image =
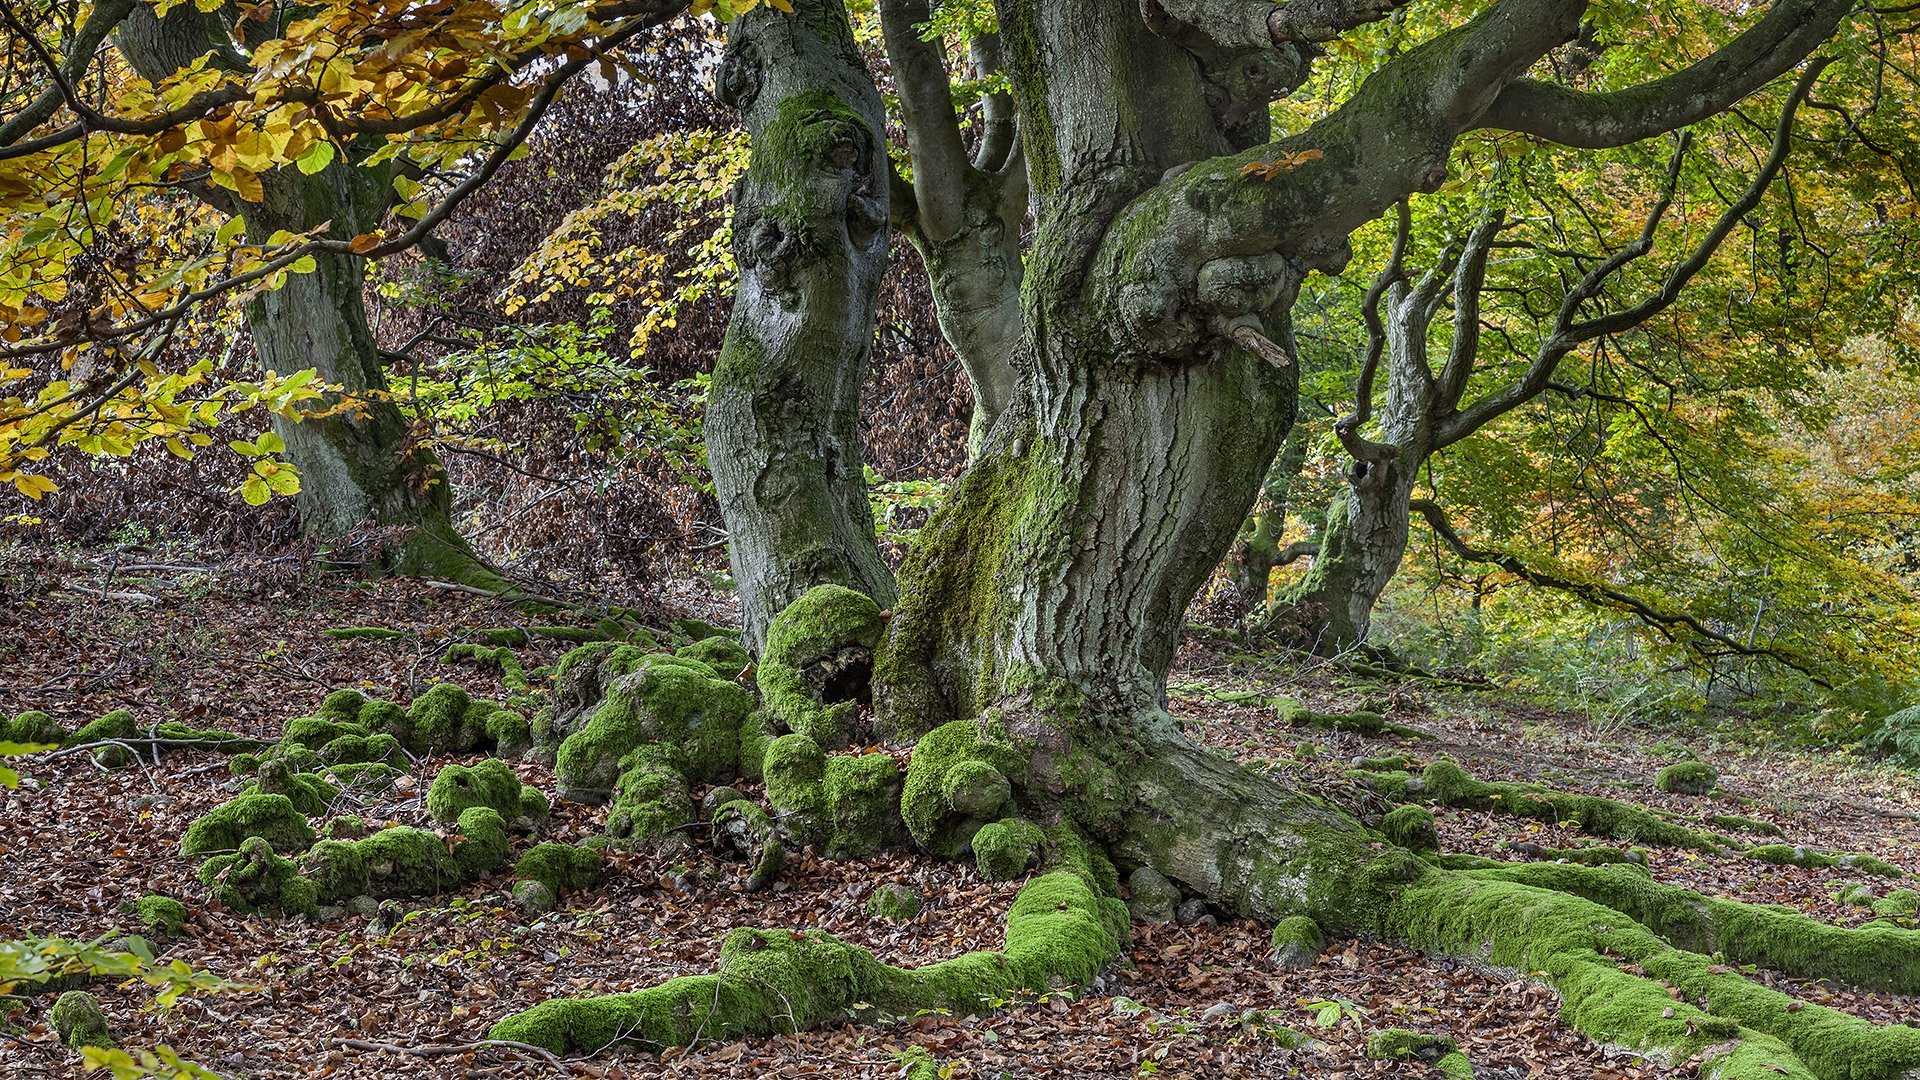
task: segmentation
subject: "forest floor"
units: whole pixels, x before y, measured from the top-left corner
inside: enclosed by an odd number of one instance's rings
[[[1399,1026],[1455,1038],[1483,1077],[1651,1078],[1694,1075],[1686,1063],[1660,1065],[1596,1045],[1560,1022],[1553,991],[1377,943],[1335,942],[1313,968],[1287,974],[1267,961],[1267,931],[1251,923],[1137,926],[1128,952],[1084,997],[1022,1001],[986,1017],[923,1016],[910,1021],[722,1043],[656,1057],[628,1052],[562,1063],[496,1045],[426,1057],[377,1047],[456,1047],[480,1040],[495,1020],[553,996],[618,992],[713,968],[723,932],[737,925],[825,929],[906,966],[999,946],[1003,913],[1018,884],[988,884],[970,867],[903,852],[841,863],[798,853],[770,893],[744,892],[744,868],[693,846],[673,854],[615,854],[604,885],[566,896],[558,913],[529,918],[507,898],[504,874],[408,907],[404,918],[343,916],[326,923],[238,915],[211,902],[177,849],[185,825],[238,789],[217,754],[183,752],[107,773],[83,753],[13,761],[27,779],[0,795],[0,938],[112,938],[134,927],[121,905],[153,892],[187,901],[187,932],[160,953],[252,988],[189,995],[163,1011],[148,987],[93,981],[123,1046],[164,1045],[226,1077],[899,1076],[898,1051],[923,1045],[955,1076],[1426,1077],[1427,1065],[1366,1060],[1366,1035]],[[461,682],[477,697],[505,697],[498,671],[442,664],[444,650],[472,630],[524,622],[503,605],[415,583],[317,576],[297,560],[11,549],[0,553],[0,715],[41,708],[71,728],[115,708],[272,738],[337,686],[405,700],[439,679]],[[1752,746],[1730,721],[1681,731],[1609,726],[1499,692],[1404,679],[1389,686],[1294,657],[1253,658],[1204,640],[1184,648],[1175,685],[1288,694],[1328,711],[1384,699],[1391,719],[1431,732],[1432,741],[1286,727],[1267,709],[1177,693],[1171,706],[1208,745],[1281,771],[1312,791],[1366,798],[1344,775],[1353,759],[1401,752],[1425,761],[1448,755],[1485,780],[1527,780],[1636,802],[1704,826],[1709,814],[1735,814],[1778,824],[1790,843],[1872,855],[1920,873],[1920,796],[1907,778],[1832,751]],[[1845,925],[1870,916],[1834,899],[1842,885],[1889,883],[1852,874],[1654,848],[1647,860],[1655,877],[1720,896],[1785,905]],[[81,1075],[79,1059],[48,1030],[45,996],[0,1000],[0,1074],[13,1078]],[[1509,816],[1438,810],[1443,849],[1519,860],[1518,848],[1613,843]],[[1920,1024],[1920,1001],[1760,974],[1763,981],[1881,1023]],[[1720,790],[1701,798],[1656,792],[1652,777],[1683,745],[1719,769]],[[361,816],[431,827],[421,802],[436,760]],[[908,885],[927,901],[918,918],[898,925],[866,914],[868,892],[883,882]],[[559,802],[536,838],[575,841],[598,833],[605,809]],[[335,640],[324,629],[373,624],[409,632],[389,641]],[[690,586],[666,605],[712,619],[711,598]],[[527,671],[556,658],[565,646],[542,642],[520,652]],[[1287,1050],[1267,1033],[1275,1025],[1309,1032],[1315,1043]],[[522,780],[552,791],[547,769],[516,762]]]

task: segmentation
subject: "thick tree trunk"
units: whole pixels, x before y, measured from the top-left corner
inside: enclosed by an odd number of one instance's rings
[[[865,593],[885,607],[893,603],[894,583],[877,550],[858,434],[859,397],[873,339],[875,298],[888,247],[888,178],[883,105],[854,43],[841,0],[799,0],[791,16],[765,5],[728,25],[728,50],[718,83],[723,98],[741,109],[752,140],[753,162],[734,192],[734,250],[739,272],[736,303],[709,397],[706,431],[717,495],[729,529],[730,551],[748,642],[758,651],[771,616],[814,585],[841,584]]]
[[[1325,656],[1345,651],[1367,642],[1374,605],[1402,563],[1409,539],[1409,505],[1422,458],[1415,460],[1395,459],[1355,469],[1362,475],[1350,477],[1348,488],[1329,505],[1325,528],[1318,539],[1319,549],[1304,577],[1287,592],[1268,627]]]

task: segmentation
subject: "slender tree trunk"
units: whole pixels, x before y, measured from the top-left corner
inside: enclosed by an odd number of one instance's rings
[[[757,651],[772,616],[815,584],[841,584],[864,592],[886,608],[893,602],[893,580],[877,551],[858,432],[859,398],[874,336],[874,308],[888,245],[888,182],[882,101],[854,44],[841,0],[799,0],[791,16],[766,5],[731,23],[718,92],[742,111],[753,145],[752,165],[734,192],[734,248],[739,274],[734,312],[714,375],[706,424],[710,462],[725,519],[747,638]]]
[[[481,566],[451,524],[447,480],[432,452],[413,444],[405,418],[386,394],[388,384],[366,316],[364,293],[365,261],[355,256],[319,255],[314,272],[289,275],[284,286],[248,301],[245,312],[262,368],[285,375],[308,368],[358,401],[352,409],[298,420],[276,418],[273,423],[301,477],[297,502],[305,534],[324,539],[339,538],[362,526],[403,527],[407,534],[386,556],[402,573],[430,573],[496,589],[508,584]],[[260,175],[263,199],[253,203],[210,187],[203,191],[213,206],[244,219],[249,239],[263,244],[279,229],[305,233],[331,221],[330,236],[351,238],[375,229],[390,198],[388,169],[358,167],[343,154],[312,177],[289,165]],[[121,50],[144,76],[158,83],[214,48],[214,66],[239,64],[221,12],[203,13],[189,4],[177,6],[162,20],[143,5],[132,12],[115,37]],[[341,397],[330,394],[322,406],[338,405]]]
[[[1253,512],[1243,524],[1227,561],[1229,599],[1235,620],[1265,612],[1274,568],[1298,556],[1316,554],[1317,546],[1301,542],[1281,547],[1292,502],[1292,488],[1302,472],[1307,454],[1306,429],[1296,425],[1287,437],[1276,460],[1266,476]]]

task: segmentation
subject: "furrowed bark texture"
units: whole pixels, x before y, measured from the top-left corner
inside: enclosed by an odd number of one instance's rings
[[[735,306],[709,397],[706,431],[716,491],[729,529],[731,557],[749,643],[758,652],[770,617],[813,585],[840,584],[865,592],[885,608],[894,601],[893,579],[878,553],[867,496],[858,428],[859,395],[873,339],[875,302],[888,246],[888,181],[882,104],[852,38],[841,0],[800,0],[791,16],[766,5],[731,23],[717,91],[741,111],[753,143],[752,163],[734,192],[734,250],[739,272]]]
[[[247,302],[245,312],[262,368],[286,375],[308,368],[352,398],[366,395],[354,410],[297,421],[276,418],[273,423],[301,477],[297,503],[306,534],[335,539],[364,526],[402,526],[412,531],[390,557],[401,572],[438,574],[493,588],[507,584],[481,567],[450,523],[450,496],[444,475],[431,451],[411,445],[406,420],[386,394],[388,384],[364,310],[364,261],[355,256],[321,254],[314,272],[290,275],[284,286]],[[278,229],[304,233],[330,221],[332,237],[353,237],[376,229],[389,199],[388,169],[358,167],[342,157],[312,177],[289,165],[260,176],[264,196],[257,204],[209,187],[202,193],[218,210],[243,217],[249,239],[263,244]],[[241,64],[221,16],[181,4],[162,21],[143,5],[132,10],[115,37],[122,53],[150,80],[162,80],[212,50],[214,67]]]

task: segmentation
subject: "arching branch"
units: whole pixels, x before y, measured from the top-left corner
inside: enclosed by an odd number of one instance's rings
[[[878,4],[884,42],[894,79],[913,167],[912,187],[921,228],[935,241],[945,240],[964,227],[968,177],[973,168],[962,139],[940,42],[924,39],[922,28],[932,14],[926,0],[881,0]]]
[[[1437,537],[1457,557],[1466,561],[1490,564],[1532,584],[1572,594],[1596,606],[1627,612],[1661,634],[1668,641],[1685,646],[1704,659],[1730,654],[1771,660],[1802,674],[1823,688],[1832,689],[1831,684],[1811,670],[1802,659],[1775,648],[1750,646],[1720,632],[1687,615],[1662,611],[1626,592],[1597,583],[1558,576],[1529,566],[1513,554],[1475,547],[1464,541],[1443,510],[1430,499],[1411,500],[1410,508],[1420,513]]]

